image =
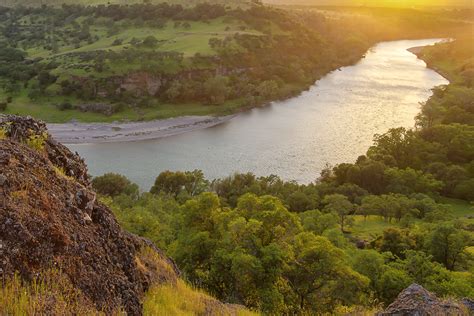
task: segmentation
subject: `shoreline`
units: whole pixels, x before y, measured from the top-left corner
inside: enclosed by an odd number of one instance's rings
[[[89,123],[73,122],[75,123],[48,123],[47,126],[50,133],[56,140],[62,143],[70,145],[92,144],[126,142],[131,142],[158,139],[182,134],[198,130],[213,127],[228,122],[241,113],[250,109],[244,109],[234,114],[223,116],[182,116],[174,118],[139,122]],[[406,49],[410,52],[422,60],[420,52],[427,46],[419,46]],[[427,67],[435,71],[449,81],[450,80],[436,69],[427,65]]]
[[[167,119],[142,122],[92,123],[47,123],[48,130],[55,140],[68,145],[107,143],[120,142],[128,142],[150,140],[173,136],[201,129],[212,127],[225,123],[239,114],[217,117],[209,116],[185,116]]]

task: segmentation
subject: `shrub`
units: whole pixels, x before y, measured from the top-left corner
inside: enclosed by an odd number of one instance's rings
[[[7,104],[9,103],[5,102],[0,102],[0,111],[5,111],[7,108]]]
[[[94,178],[92,182],[92,186],[97,193],[114,197],[123,194],[133,196],[138,196],[138,185],[134,184],[128,179],[124,176],[117,174],[111,173],[107,173],[102,176]]]
[[[34,134],[30,135],[26,141],[26,143],[30,148],[35,149],[39,151],[42,151],[44,148],[45,143],[48,137],[48,133],[44,132],[40,134]]]
[[[112,42],[112,46],[118,46],[123,44],[123,40],[121,39],[115,39],[113,43]]]
[[[73,108],[72,104],[68,102],[64,102],[56,105],[57,109],[59,109],[61,111],[69,110]]]

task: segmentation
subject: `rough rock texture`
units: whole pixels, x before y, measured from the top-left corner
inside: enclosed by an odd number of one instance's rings
[[[158,91],[162,86],[165,79],[161,78],[161,76],[155,76],[145,72],[139,72],[135,73],[132,73],[125,77],[119,88],[126,91],[130,91],[134,92],[138,96],[146,95],[153,96],[157,95]]]
[[[175,282],[179,274],[176,266],[148,241],[123,231],[109,209],[98,201],[95,194],[91,189],[86,166],[80,157],[52,139],[46,132],[45,124],[29,118],[21,118],[13,116],[0,116],[0,130],[6,131],[7,137],[0,140],[0,280],[17,272],[26,280],[30,280],[46,269],[58,268],[69,277],[72,283],[78,288],[101,310],[109,313],[122,307],[129,315],[138,315],[142,314],[141,298],[152,282]],[[142,250],[152,248],[169,268],[163,269],[140,257]],[[28,140],[35,134],[44,142],[38,146],[28,146]]]
[[[469,315],[474,311],[469,311],[469,308],[464,304],[459,304],[452,301],[445,301],[441,300],[418,284],[412,284],[398,295],[397,299],[383,312],[377,315],[395,315],[400,316],[404,315],[408,316],[449,315]]]

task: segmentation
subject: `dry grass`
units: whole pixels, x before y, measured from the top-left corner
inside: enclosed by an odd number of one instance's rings
[[[5,315],[103,315],[103,313],[98,312],[90,301],[84,297],[80,291],[73,287],[68,277],[56,270],[50,270],[41,274],[39,278],[34,280],[30,283],[26,283],[16,276],[10,279],[6,280],[0,290],[0,314]]]
[[[153,285],[145,296],[143,304],[144,308],[144,315],[154,316],[209,315],[216,316],[233,315],[238,316],[257,315],[247,310],[223,304],[200,290],[191,287],[178,277],[170,263],[165,257],[148,247],[144,247],[135,259],[138,269],[150,276]]]
[[[40,151],[42,151],[44,148],[48,135],[46,132],[41,133],[43,134],[32,134],[31,137],[30,135],[26,141],[27,146],[28,146],[33,149]]]
[[[29,198],[29,195],[27,190],[20,190],[12,192],[10,196],[12,197],[12,199],[19,201],[24,201],[25,203],[28,202]]]
[[[227,315],[245,316],[260,315],[245,309],[239,309],[235,307],[226,306],[208,295],[202,291],[191,287],[181,280],[178,280],[176,284],[168,284],[152,287],[145,297],[144,304],[144,316],[181,316],[204,315],[222,316]]]
[[[53,164],[53,168],[57,176],[64,178],[68,180],[74,180],[74,178],[72,177],[67,175],[64,169],[65,168],[54,166]]]
[[[0,128],[0,140],[6,139],[7,137],[7,130],[4,128]]]
[[[167,259],[158,253],[153,249],[149,247],[144,247],[140,252],[135,258],[135,261],[139,270],[150,277],[151,284],[159,285],[164,283],[169,284],[176,284],[178,277],[176,272],[167,260]]]

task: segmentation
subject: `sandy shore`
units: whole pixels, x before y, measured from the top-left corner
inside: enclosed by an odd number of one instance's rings
[[[162,120],[158,120],[142,122],[118,123],[78,123],[48,124],[48,129],[52,136],[61,143],[68,144],[102,143],[113,142],[124,142],[146,140],[161,138],[180,134],[221,124],[232,119],[235,115],[218,117],[206,116],[186,116]]]

